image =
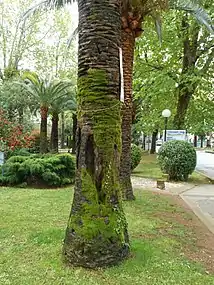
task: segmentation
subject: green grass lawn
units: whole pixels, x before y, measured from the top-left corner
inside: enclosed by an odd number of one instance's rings
[[[138,166],[133,172],[133,175],[136,176],[147,178],[154,178],[152,179],[162,178],[162,174],[163,175],[158,164],[157,160],[157,156],[156,154],[152,154],[152,155],[144,151],[141,163]],[[210,183],[209,179],[202,175],[196,172],[194,172],[189,178],[188,182],[195,184],[208,184]]]
[[[62,243],[72,198],[72,189],[48,190],[0,188],[0,284],[5,285],[9,284],[14,285],[68,285],[121,285],[139,284],[148,285],[159,285],[163,284],[170,285],[214,285],[214,276],[206,272],[203,264],[189,259],[190,253],[194,252],[194,260],[197,255],[201,261],[201,253],[196,245],[197,238],[192,225],[192,215],[175,204],[172,197],[158,195],[150,192],[136,191],[136,201],[128,202],[124,205],[128,220],[131,243],[131,257],[121,265],[103,270],[91,271],[78,268],[67,267],[63,264],[61,256]]]

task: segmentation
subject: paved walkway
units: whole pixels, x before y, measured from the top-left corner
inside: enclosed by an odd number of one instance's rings
[[[193,211],[208,228],[214,235],[214,185],[201,185],[195,187],[180,194],[180,196],[189,206]]]
[[[196,170],[200,172],[209,178],[213,180],[214,180],[214,154],[203,152],[205,151],[197,151],[197,161]]]
[[[142,188],[146,190],[159,191],[165,193],[170,193],[173,195],[179,195],[188,205],[192,210],[214,235],[214,185],[197,185],[186,183],[166,183],[166,190],[158,190],[156,187],[156,181],[154,180],[137,177],[132,177],[132,184],[134,188],[138,189]]]

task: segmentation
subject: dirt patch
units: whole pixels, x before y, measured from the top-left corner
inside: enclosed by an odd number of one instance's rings
[[[188,228],[187,233],[184,238],[180,238],[179,241],[182,245],[183,254],[193,261],[199,262],[203,264],[207,271],[207,273],[214,273],[214,236],[192,211],[184,201],[178,196],[172,196],[169,194],[173,204],[174,204],[180,207],[179,211],[175,212],[165,212],[161,213],[161,219],[170,223],[176,226],[183,226],[186,228]],[[158,230],[161,235],[168,236],[174,236],[175,238],[179,238],[171,232],[171,229],[167,229],[167,227],[162,227],[158,229]],[[160,218],[160,213],[153,215]],[[154,195],[161,195],[163,194],[154,192]]]

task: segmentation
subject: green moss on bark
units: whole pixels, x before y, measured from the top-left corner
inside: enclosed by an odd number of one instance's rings
[[[122,208],[118,206],[112,209],[111,205],[107,201],[103,204],[100,204],[99,201],[96,188],[88,172],[84,169],[82,172],[82,191],[86,202],[82,203],[81,208],[77,215],[71,216],[69,227],[73,229],[77,235],[82,237],[84,241],[88,241],[92,240],[101,234],[105,239],[108,244],[109,240],[113,238],[122,242],[126,243],[124,235],[124,228],[127,227],[126,220]]]
[[[122,198],[119,180],[119,170],[121,146],[121,132],[120,101],[110,94],[109,81],[105,72],[101,70],[90,69],[87,75],[80,79],[78,84],[79,90],[78,98],[80,107],[78,113],[79,141],[77,151],[77,168],[76,185],[72,209],[68,225],[64,247],[65,256],[68,261],[75,265],[81,265],[87,267],[105,266],[117,263],[128,255],[129,249],[127,227],[126,219],[122,207]]]

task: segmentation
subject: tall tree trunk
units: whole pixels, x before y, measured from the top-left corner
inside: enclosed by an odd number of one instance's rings
[[[46,153],[48,152],[47,133],[47,122],[48,112],[48,108],[44,106],[41,106],[40,109],[41,120],[40,127],[40,153]]]
[[[156,151],[156,142],[158,133],[158,129],[156,129],[152,134],[152,138],[151,147],[150,154],[154,154]]]
[[[72,154],[75,154],[76,152],[76,140],[77,124],[77,115],[75,114],[74,113],[72,117],[73,121],[72,134],[73,134],[72,145]]]
[[[174,129],[185,129],[185,120],[190,101],[196,89],[198,84],[194,77],[195,73],[195,66],[197,59],[197,51],[199,46],[198,42],[198,38],[200,27],[196,24],[194,30],[189,21],[189,16],[185,15],[182,20],[183,42],[183,63],[182,69],[181,80],[178,87],[178,100],[176,114],[174,118]]]
[[[62,112],[61,115],[61,148],[64,149],[65,145],[65,121],[64,112]]]
[[[194,135],[194,147],[197,147],[197,135]]]
[[[207,133],[207,139],[206,146],[207,148],[211,148],[211,136],[212,134],[211,133]]]
[[[121,124],[119,94],[119,53],[121,24],[119,0],[102,0],[98,1],[90,0],[79,0],[79,37],[78,100],[79,104],[78,111],[77,146],[76,173],[74,198],[65,237],[63,250],[66,261],[73,265],[93,268],[117,264],[129,254],[127,225],[122,205],[119,177],[119,172],[121,141]]]
[[[146,150],[146,136],[147,135],[143,134],[143,142],[142,146],[143,150]]]
[[[174,118],[174,122],[173,124],[175,129],[180,130],[185,128],[185,121],[186,115],[189,105],[192,96],[193,95],[187,92],[189,91],[183,92],[182,87],[181,88],[179,91],[179,93],[177,105],[176,114]]]
[[[132,32],[127,32],[124,30],[122,30],[122,40],[123,62],[124,84],[124,97],[125,101],[122,110],[122,150],[120,166],[120,182],[123,195],[123,198],[127,200],[131,200],[135,199],[132,186],[131,179],[131,130],[133,114],[133,109],[132,88],[132,84],[133,64],[134,56],[135,38]]]
[[[58,128],[59,116],[58,112],[53,112],[52,117],[52,121],[51,138],[51,152],[58,153]]]
[[[201,135],[200,137],[201,143],[201,148],[203,148],[204,136],[205,135]]]

